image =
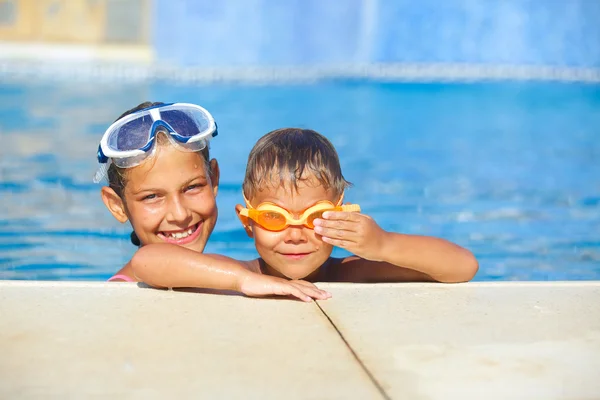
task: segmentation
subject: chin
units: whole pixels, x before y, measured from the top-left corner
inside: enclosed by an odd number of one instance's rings
[[[322,263],[309,257],[309,259],[303,260],[305,262],[290,262],[284,259],[273,258],[271,263],[264,257],[262,257],[264,261],[280,274],[285,277],[292,280],[303,280],[318,272]]]
[[[294,271],[290,271],[286,272],[281,270],[279,270],[281,274],[292,280],[301,280],[306,278],[316,272],[316,269],[312,269],[300,272],[296,270]]]
[[[305,278],[309,275],[307,274],[299,274],[301,275],[295,274],[288,274],[282,273],[284,276],[291,280],[301,280]]]

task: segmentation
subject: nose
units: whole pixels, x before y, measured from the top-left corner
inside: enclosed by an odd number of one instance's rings
[[[173,223],[179,225],[184,225],[189,222],[192,216],[189,209],[179,196],[173,196],[169,201],[167,212],[165,217],[168,222]]]
[[[305,243],[307,240],[306,229],[309,229],[301,225],[297,226],[293,225],[286,228],[285,242],[294,244],[299,243]]]

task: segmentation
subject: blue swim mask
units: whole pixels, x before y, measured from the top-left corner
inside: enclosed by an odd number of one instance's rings
[[[207,147],[210,139],[218,134],[217,126],[211,114],[205,109],[195,104],[181,103],[173,103],[143,109],[122,118],[113,123],[105,132],[100,143],[97,156],[100,167],[94,177],[94,182],[98,183],[105,177],[109,166],[111,162],[121,168],[130,168],[138,165],[154,154],[156,148],[155,143],[158,132],[162,132],[168,137],[172,144],[180,150],[190,152],[197,152]]]

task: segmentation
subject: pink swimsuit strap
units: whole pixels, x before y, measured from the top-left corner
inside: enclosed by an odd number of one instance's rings
[[[117,279],[121,279],[126,281],[129,282],[135,282],[133,279],[123,274],[117,274],[108,279],[108,282],[113,281]]]

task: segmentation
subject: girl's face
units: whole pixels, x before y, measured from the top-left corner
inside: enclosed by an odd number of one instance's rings
[[[203,157],[198,153],[179,151],[171,145],[160,145],[154,156],[138,166],[126,170],[126,183],[123,192],[123,201],[117,196],[108,196],[112,190],[107,187],[103,188],[103,199],[115,217],[122,222],[129,220],[142,245],[154,243],[171,243],[202,252],[216,224],[218,213],[216,202],[219,174],[216,160],[211,161],[213,176],[209,176]]]

